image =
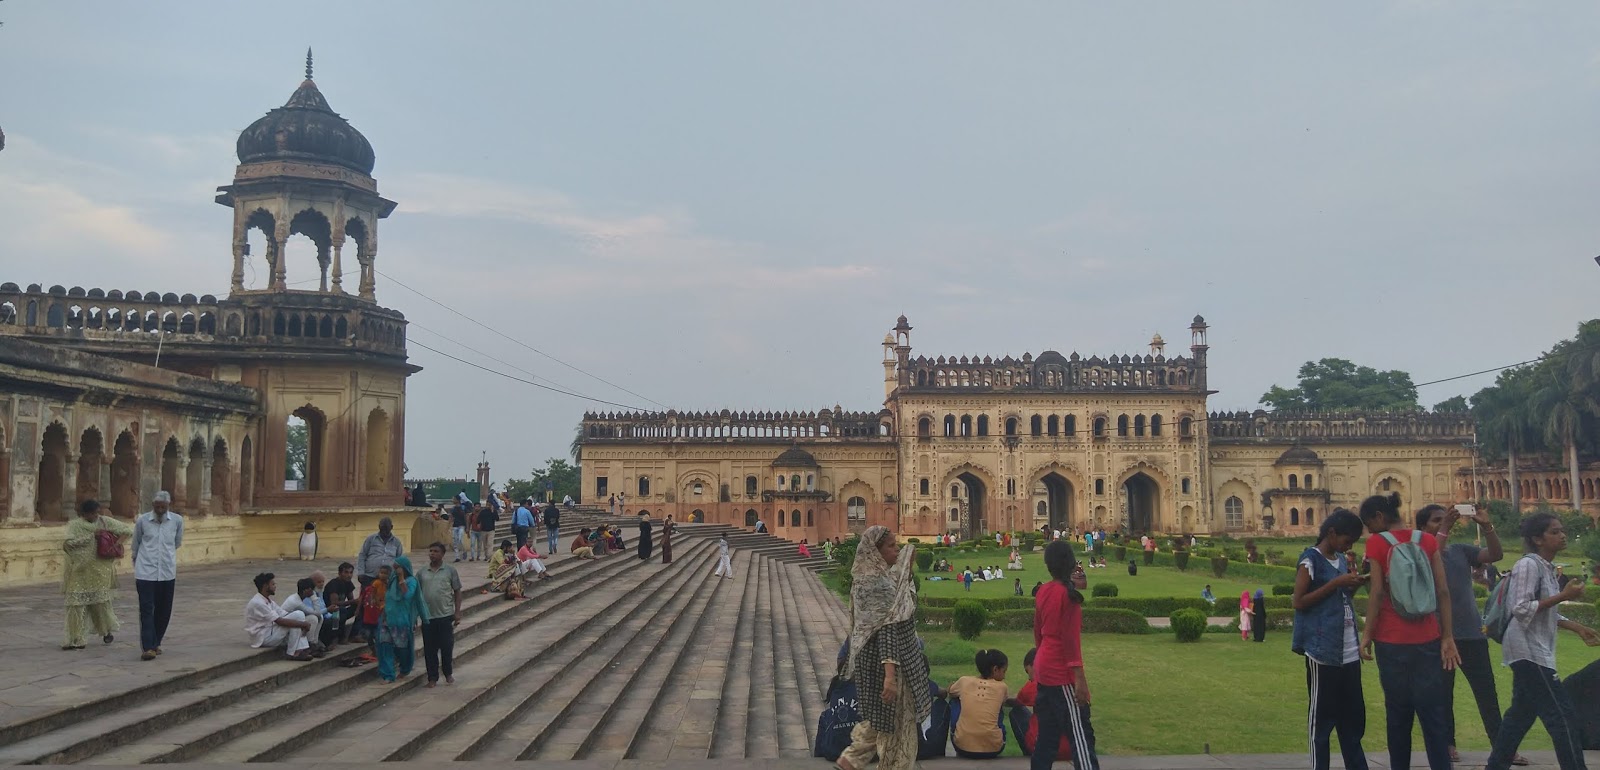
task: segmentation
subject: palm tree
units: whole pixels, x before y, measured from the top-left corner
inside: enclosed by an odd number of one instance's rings
[[[1585,415],[1576,393],[1564,382],[1555,381],[1545,381],[1535,392],[1532,405],[1533,415],[1547,445],[1563,447],[1568,461],[1569,483],[1573,510],[1581,510],[1581,484],[1579,473],[1577,438],[1581,433]]]
[[[569,447],[569,452],[575,464],[581,462],[581,452],[585,437],[581,423],[576,427],[574,436]]]
[[[1477,419],[1477,432],[1489,456],[1496,457],[1503,451],[1507,461],[1512,511],[1519,516],[1521,512],[1521,492],[1518,476],[1518,455],[1537,447],[1537,435],[1533,428],[1529,399],[1530,367],[1502,371],[1494,385],[1478,392],[1473,399],[1473,411]]]

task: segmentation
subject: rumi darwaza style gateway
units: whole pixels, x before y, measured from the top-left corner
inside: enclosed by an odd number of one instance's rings
[[[397,205],[381,196],[372,174],[376,154],[367,138],[332,110],[313,80],[309,53],[305,78],[286,103],[250,124],[236,140],[239,164],[232,184],[219,188],[216,202],[232,209],[232,288],[226,296],[0,284],[0,585],[59,576],[62,529],[82,500],[97,498],[123,519],[148,509],[157,490],[170,491],[173,509],[187,516],[183,563],[294,555],[307,522],[314,525],[323,552],[352,554],[382,516],[394,516],[407,535],[402,481],[406,378],[420,369],[407,362],[405,317],[376,303],[375,285],[378,225]],[[308,433],[303,483],[285,489],[290,418],[303,422]],[[265,242],[261,289],[244,288],[251,235]],[[316,260],[289,265],[284,246],[297,234],[314,243]]]
[[[909,536],[930,537],[951,532],[964,539],[994,532],[1097,527],[1134,533],[1311,533],[1333,507],[1353,507],[1374,491],[1399,491],[1408,502],[1473,498],[1473,423],[1466,413],[1327,414],[1207,413],[1207,322],[1193,318],[1189,355],[1169,357],[1158,334],[1146,354],[1083,357],[1050,351],[1019,358],[912,356],[911,326],[903,315],[883,342],[885,405],[877,412],[738,412],[590,413],[583,418],[581,463],[585,496],[594,502],[623,494],[628,511],[750,527],[761,521],[778,536],[815,542],[881,524]]]

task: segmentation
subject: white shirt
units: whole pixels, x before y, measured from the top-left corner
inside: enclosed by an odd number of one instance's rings
[[[274,632],[275,620],[284,617],[289,612],[258,592],[248,602],[245,609],[245,632],[250,638],[252,647],[264,647]]]
[[[293,594],[284,601],[281,608],[285,614],[301,610],[308,618],[322,614],[317,608],[318,599],[314,593],[311,599],[304,599],[297,594]]]
[[[1505,580],[1512,581],[1504,597],[1514,616],[1505,632],[1502,644],[1503,662],[1507,665],[1517,661],[1528,661],[1549,669],[1555,669],[1555,646],[1559,621],[1563,619],[1557,607],[1539,609],[1540,598],[1554,596],[1560,589],[1553,564],[1536,554],[1529,554],[1518,560]]]
[[[147,581],[170,581],[176,579],[176,551],[182,544],[184,528],[184,517],[169,510],[159,521],[152,510],[142,514],[136,520],[131,545],[135,579]]]

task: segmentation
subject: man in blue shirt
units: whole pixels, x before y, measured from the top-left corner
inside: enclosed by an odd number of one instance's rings
[[[532,499],[527,497],[515,512],[512,527],[518,550],[526,544],[530,530],[534,523],[534,515],[531,509]]]

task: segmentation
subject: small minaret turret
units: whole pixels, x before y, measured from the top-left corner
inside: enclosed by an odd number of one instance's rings
[[[896,325],[893,330],[896,344],[895,350],[898,362],[898,377],[897,381],[900,386],[906,386],[910,385],[909,357],[911,352],[910,335],[912,328],[909,324],[906,316],[902,314],[898,317]]]
[[[1195,376],[1192,383],[1202,391],[1207,390],[1207,377],[1206,373],[1208,344],[1207,343],[1207,333],[1208,327],[1202,315],[1196,315],[1191,325],[1192,342],[1191,350],[1195,363]]]
[[[884,350],[883,363],[885,374],[884,384],[886,397],[892,395],[897,386],[896,372],[898,359],[895,350],[895,343],[892,334],[886,334],[882,344]]]

